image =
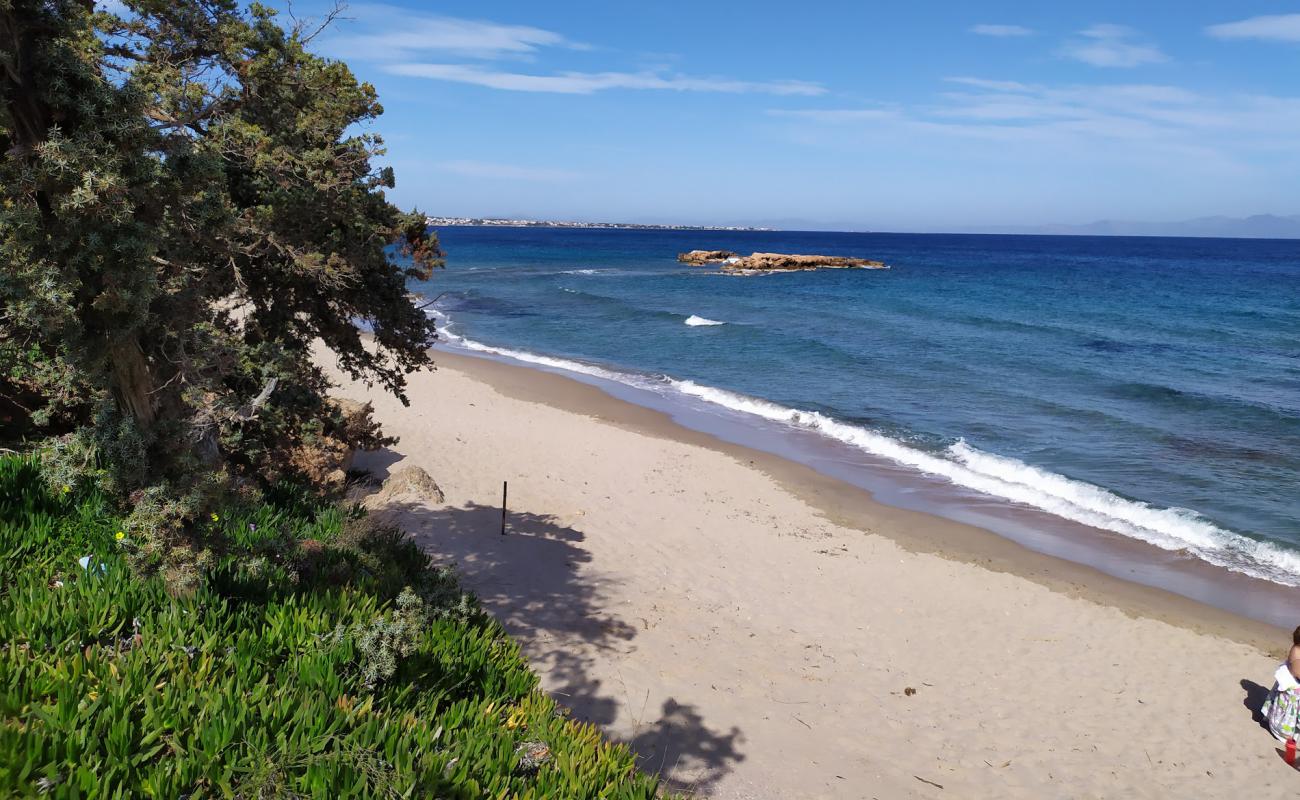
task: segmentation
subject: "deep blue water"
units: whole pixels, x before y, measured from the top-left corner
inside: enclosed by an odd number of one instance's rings
[[[709,232],[448,228],[440,230],[449,268],[418,289],[431,295],[448,292],[435,306],[450,322],[449,334],[493,347],[559,357],[602,368],[620,379],[804,427],[958,484],[1280,582],[1300,584],[1300,241],[764,232]],[[696,248],[858,255],[886,261],[889,271],[827,271],[741,278],[676,263],[677,252]],[[691,316],[726,324],[687,325]]]

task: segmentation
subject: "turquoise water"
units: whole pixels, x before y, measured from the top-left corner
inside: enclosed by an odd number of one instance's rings
[[[447,228],[440,230],[449,268],[418,289],[433,298],[448,341],[585,372],[808,431],[953,484],[1283,584],[1300,585],[1300,241],[814,233]],[[829,271],[739,278],[677,264],[676,252],[697,248],[859,255],[889,262],[889,271]]]

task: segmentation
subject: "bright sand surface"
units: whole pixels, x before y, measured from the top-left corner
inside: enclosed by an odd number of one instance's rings
[[[382,476],[406,463],[422,466],[445,490],[446,503],[397,502],[384,509],[437,558],[457,563],[467,583],[522,644],[549,693],[639,752],[645,769],[661,772],[670,786],[717,798],[1082,797],[1275,797],[1300,789],[1300,781],[1247,707],[1260,701],[1290,633],[1029,551],[977,528],[875,503],[868,494],[790,462],[681,428],[657,412],[631,405],[562,376],[460,355],[437,353],[438,369],[411,376],[411,406],[345,381],[339,395],[372,401],[386,431],[402,439],[392,450],[358,454],[357,465]],[[509,480],[508,534],[500,535],[502,480]]]

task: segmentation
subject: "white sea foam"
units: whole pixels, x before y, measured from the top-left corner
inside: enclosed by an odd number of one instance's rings
[[[685,325],[694,327],[699,326],[716,326],[726,324],[725,322],[713,320],[695,315],[691,315],[684,322]]]
[[[1300,585],[1300,553],[1254,540],[1221,528],[1187,509],[1160,508],[1119,496],[1100,487],[1052,473],[1016,460],[987,453],[958,440],[942,454],[930,453],[869,429],[844,423],[817,412],[799,410],[690,381],[672,381],[680,392],[735,411],[813,431],[869,453],[979,492],[1030,506],[1069,520],[1121,534],[1172,551],[1186,551],[1216,565],[1287,585]]]
[[[460,337],[454,335],[450,332],[453,324],[450,318],[444,313],[437,309],[430,308],[425,310],[426,315],[432,318],[436,321],[438,334],[441,338],[459,341]]]
[[[431,309],[427,312],[439,321],[439,334],[444,341],[467,350],[499,356],[522,362],[586,375],[642,388],[651,388],[651,381],[637,380],[630,374],[610,370],[573,360],[536,354],[526,351],[489,345],[457,335],[451,329],[453,324],[447,315],[435,309]]]
[[[1217,526],[1192,511],[1178,508],[1162,508],[1122,497],[1100,487],[1056,474],[1017,460],[984,452],[960,440],[939,453],[929,452],[864,427],[841,422],[819,412],[802,410],[691,381],[635,375],[571,360],[479,343],[450,333],[451,323],[443,313],[430,311],[443,322],[439,330],[446,339],[469,350],[501,356],[526,363],[582,374],[654,391],[668,389],[732,411],[810,431],[968,489],[1045,511],[1058,517],[1127,536],[1169,551],[1184,551],[1221,567],[1289,586],[1300,586],[1300,553],[1252,539]]]
[[[574,275],[595,275],[600,274],[603,272],[607,272],[607,270],[584,268],[586,269],[580,269],[564,270],[559,274]]]

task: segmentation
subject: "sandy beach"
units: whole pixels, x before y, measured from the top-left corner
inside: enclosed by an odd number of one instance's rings
[[[402,439],[390,450],[358,454],[357,465],[382,477],[408,463],[425,468],[446,493],[445,503],[403,501],[381,508],[440,560],[457,563],[467,583],[522,644],[549,693],[638,752],[646,769],[660,771],[670,786],[715,798],[1086,797],[1179,797],[1276,796],[1300,784],[1253,715],[1290,633],[1028,550],[977,528],[875,503],[867,493],[770,455],[720,442],[562,376],[460,355],[437,353],[438,370],[411,376],[411,406],[345,381],[340,396],[371,400],[386,431]],[[502,481],[509,481],[507,534],[500,535]]]

